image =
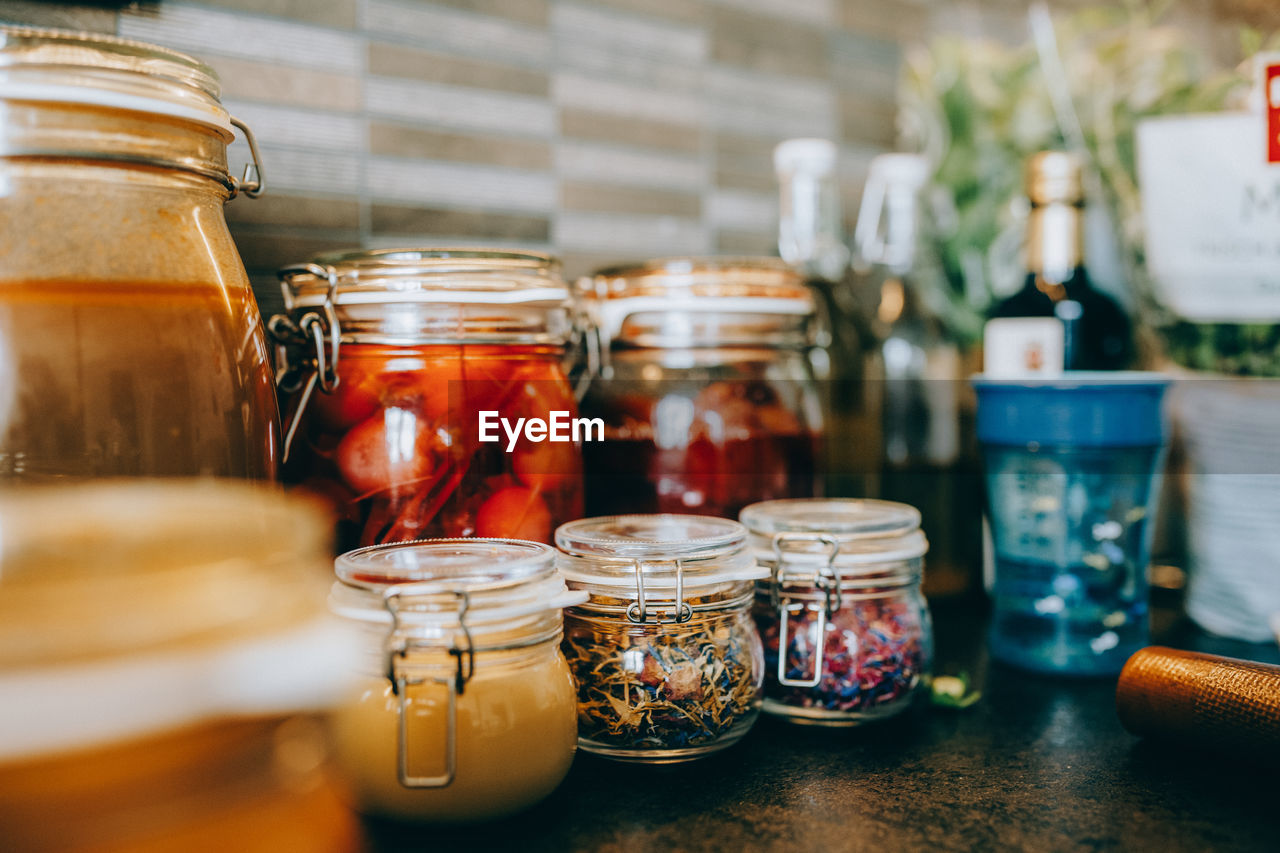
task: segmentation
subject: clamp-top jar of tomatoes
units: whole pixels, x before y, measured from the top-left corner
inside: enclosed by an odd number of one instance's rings
[[[554,258],[537,253],[479,250],[412,249],[334,253],[280,271],[287,311],[269,323],[280,352],[279,384],[285,396],[285,479],[328,500],[336,514],[338,551],[374,544],[432,537],[500,537],[549,542],[556,525],[582,515],[581,454],[568,426],[576,414],[575,399],[562,362],[574,328],[570,297]]]
[[[813,497],[818,491],[816,456],[823,432],[820,398],[810,357],[816,337],[816,302],[801,276],[779,260],[765,258],[663,259],[640,265],[601,271],[580,284],[580,296],[596,337],[597,373],[583,400],[584,414],[604,420],[604,441],[584,445],[587,499],[593,513],[611,514],[667,512],[733,517],[749,503],[765,499]]]

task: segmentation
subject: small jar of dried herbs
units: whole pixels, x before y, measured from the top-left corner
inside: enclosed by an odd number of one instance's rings
[[[764,640],[766,668],[764,711],[798,722],[837,726],[850,726],[892,716],[906,709],[929,682],[933,650],[930,615],[920,587],[927,544],[916,508],[886,501],[842,499],[803,499],[760,502],[745,508],[739,517],[751,533],[751,546],[772,575],[757,585],[755,615]]]
[[[755,582],[768,576],[747,545],[746,529],[732,520],[687,515],[655,514],[584,519],[563,525],[556,531],[557,565],[570,589],[588,592],[588,602],[566,609],[563,649],[577,683],[579,748],[617,760],[651,763],[681,763],[723,749],[740,739],[755,721],[761,705],[764,662],[761,638],[750,614]]]

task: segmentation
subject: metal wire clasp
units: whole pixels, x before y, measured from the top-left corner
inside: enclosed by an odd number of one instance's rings
[[[691,605],[684,600],[683,579],[683,567],[680,559],[674,559],[676,582],[674,603],[666,618],[658,618],[658,624],[677,624],[690,621],[694,615]],[[637,623],[647,622],[649,613],[643,577],[644,562],[638,559],[634,561],[636,580],[636,600],[629,605],[625,612],[630,622]]]
[[[234,127],[241,131],[250,150],[251,162],[246,164],[242,177],[238,180],[232,179],[234,192],[241,193],[250,198],[258,198],[265,190],[265,175],[262,165],[262,160],[255,137],[249,127],[242,121],[233,116],[228,118]]]
[[[467,682],[473,677],[475,669],[475,653],[471,633],[466,624],[466,616],[470,606],[470,594],[464,591],[455,594],[458,600],[457,631],[446,652],[456,661],[456,670],[451,676],[407,675],[399,665],[416,649],[441,649],[441,643],[405,636],[401,629],[400,598],[415,593],[414,584],[402,584],[389,588],[384,594],[384,605],[391,615],[392,624],[384,652],[384,667],[394,695],[398,697],[398,731],[397,770],[400,783],[409,788],[438,788],[450,785],[456,776],[457,723],[457,698],[464,693]],[[409,771],[408,688],[425,684],[443,685],[447,692],[446,722],[445,729],[444,773],[434,776],[414,776]]]
[[[841,580],[834,568],[834,562],[839,553],[840,545],[836,539],[827,535],[775,534],[772,544],[775,558],[772,569],[771,602],[779,614],[779,635],[777,677],[780,684],[785,686],[814,687],[820,683],[823,672],[826,624],[839,608],[842,596]],[[810,600],[788,600],[782,590],[786,574],[783,568],[785,544],[796,542],[816,542],[826,545],[825,563],[817,572],[814,587],[824,595],[818,607]],[[809,609],[817,609],[815,628],[813,673],[810,677],[792,678],[787,676],[789,625],[791,613],[800,614]]]
[[[266,326],[275,346],[275,382],[278,390],[290,394],[300,391],[284,435],[282,461],[288,461],[291,446],[302,416],[317,384],[324,393],[332,393],[339,385],[338,364],[341,339],[341,329],[335,308],[338,277],[335,267],[306,263],[283,268],[279,272],[286,312],[272,316]],[[291,314],[296,307],[291,279],[298,274],[307,274],[328,282],[325,298],[319,308],[307,311],[296,322]]]

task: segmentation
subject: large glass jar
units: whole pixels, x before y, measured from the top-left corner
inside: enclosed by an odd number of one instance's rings
[[[752,548],[772,576],[757,586],[755,615],[764,639],[766,666],[764,710],[795,722],[846,727],[892,716],[908,708],[930,678],[933,650],[931,619],[920,588],[927,545],[917,509],[903,504],[874,500],[772,500],[747,507],[740,517],[751,533]]]
[[[320,715],[343,696],[354,647],[340,622],[324,611],[324,596],[329,574],[328,521],[315,506],[258,486],[226,480],[133,479],[15,488],[0,493],[0,846],[7,851],[82,853],[188,850],[235,850],[247,853],[300,849],[322,853],[353,853],[361,848],[357,823],[342,801],[326,759],[327,741]]]
[[[591,319],[598,343],[598,375],[583,400],[583,415],[604,419],[605,440],[584,445],[587,503],[592,513],[680,512],[734,517],[748,503],[766,499],[814,496],[818,488],[816,461],[822,430],[821,406],[808,354],[814,324],[814,297],[797,274],[779,261],[767,259],[660,260],[638,266],[602,271],[580,285],[583,307]]]
[[[562,364],[571,334],[569,295],[552,257],[508,251],[417,249],[335,253],[281,271],[288,313],[272,319],[270,328],[291,359],[284,383],[289,394],[285,479],[327,499],[335,512],[339,551],[373,544],[433,537],[508,537],[549,543],[556,524],[582,515],[581,456],[571,426],[577,405]],[[538,441],[524,428],[516,440],[505,430],[538,418],[549,425],[556,416],[564,442],[544,428]]]
[[[0,231],[6,236],[0,248],[0,479],[39,480],[67,476],[138,475],[208,475],[272,479],[276,474],[278,418],[265,338],[250,285],[224,219],[223,204],[238,192],[257,196],[262,181],[239,181],[228,173],[226,150],[238,123],[221,107],[216,75],[192,58],[163,48],[94,35],[0,27]]]
[[[334,611],[359,623],[364,633],[365,668],[361,683],[334,717],[338,758],[361,811],[395,818],[439,822],[462,822],[499,817],[520,811],[547,796],[567,774],[577,747],[573,680],[559,648],[563,625],[561,607],[584,600],[586,594],[569,592],[553,568],[554,550],[538,543],[487,539],[465,539],[396,543],[360,549],[337,558],[338,581],[330,598]]]
[[[724,749],[743,737],[759,715],[763,666],[760,637],[750,616],[753,582],[766,575],[746,546],[746,532],[736,521],[687,515],[657,514],[583,519],[557,529],[558,565],[570,588],[590,594],[586,602],[567,609],[564,649],[577,684],[579,745],[586,751],[618,760],[661,764],[687,761]]]

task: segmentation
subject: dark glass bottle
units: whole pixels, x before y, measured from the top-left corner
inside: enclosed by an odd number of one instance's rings
[[[1127,368],[1133,359],[1134,349],[1131,324],[1126,314],[1113,299],[1092,287],[1085,266],[1082,241],[1084,202],[1081,164],[1074,155],[1053,151],[1036,154],[1027,165],[1027,191],[1031,206],[1027,237],[1027,274],[1023,288],[997,305],[991,318],[1055,318],[1062,322],[1061,344],[1045,348],[1047,361],[1041,362],[1039,353],[1020,364],[992,363],[992,353],[1000,352],[999,361],[1008,361],[1010,348],[992,346],[992,333],[1008,336],[1010,325],[987,326],[987,372],[1055,372],[1059,370],[1114,370]]]

